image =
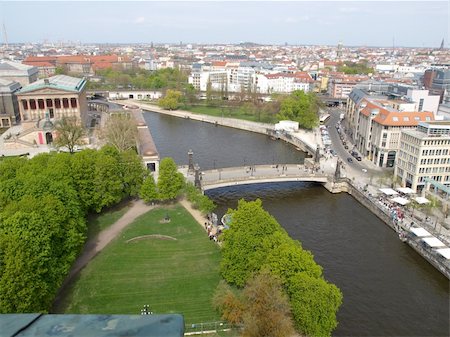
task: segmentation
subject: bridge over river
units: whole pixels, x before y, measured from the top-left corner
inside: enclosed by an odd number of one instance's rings
[[[188,180],[194,183],[199,183],[203,191],[224,187],[239,185],[263,183],[276,182],[296,182],[294,181],[309,182],[326,183],[332,180],[330,176],[320,171],[316,171],[311,168],[304,165],[286,164],[280,164],[276,165],[257,165],[238,167],[223,168],[201,171],[196,174],[192,173],[188,174],[186,169],[181,171],[186,175]]]

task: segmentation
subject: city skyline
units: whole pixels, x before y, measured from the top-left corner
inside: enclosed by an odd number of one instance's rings
[[[247,2],[217,1],[196,2],[192,1],[175,2],[111,2],[107,1],[87,2],[24,2],[10,1],[0,3],[1,20],[6,29],[9,43],[74,41],[85,43],[179,43],[220,44],[236,44],[242,42],[252,42],[261,44],[320,45],[336,45],[341,41],[347,46],[412,47],[439,47],[443,38],[447,48],[449,44],[449,1],[418,2],[400,1],[394,2],[380,1],[372,2],[326,1],[312,2],[301,1],[291,2],[270,1],[264,2],[251,1]],[[2,44],[6,40],[2,33]]]

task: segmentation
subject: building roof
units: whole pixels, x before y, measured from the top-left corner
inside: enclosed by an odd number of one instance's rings
[[[21,77],[25,76],[29,76],[34,74],[38,72],[38,69],[35,67],[23,64],[16,62],[4,60],[0,60],[0,77],[13,76]]]
[[[56,66],[52,63],[47,61],[23,61],[23,65],[24,64],[37,67],[54,67]]]
[[[59,90],[69,91],[74,92],[81,92],[84,88],[86,84],[86,79],[82,78],[78,78],[65,75],[57,75],[51,77],[47,79],[42,79],[35,82],[24,87],[20,91],[20,93],[25,93],[45,88],[51,88]]]
[[[8,93],[13,92],[17,90],[21,87],[20,83],[17,82],[12,80],[0,78],[0,92],[5,93],[5,92]]]
[[[423,112],[401,112],[394,109],[390,106],[386,105],[390,101],[370,101],[366,98],[362,98],[366,105],[361,111],[361,114],[367,117],[374,116],[373,121],[374,122],[384,126],[402,126],[406,127],[415,126],[419,124],[419,122],[430,121],[434,121],[434,116],[433,112],[421,111]]]
[[[104,337],[134,336],[139,337],[182,337],[184,334],[184,320],[182,315],[177,314],[155,315],[77,315],[71,314],[65,315],[47,314],[49,315],[35,314],[4,314],[0,316],[0,337],[30,337],[34,336],[47,337],[91,336]]]

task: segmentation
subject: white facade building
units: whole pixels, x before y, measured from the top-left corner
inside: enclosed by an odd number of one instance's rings
[[[417,129],[411,130],[403,130],[401,136],[399,153],[394,172],[394,175],[400,179],[403,186],[412,188],[413,190],[422,191],[426,186],[435,183],[438,185],[450,186],[450,122],[436,121],[435,122],[419,123]]]

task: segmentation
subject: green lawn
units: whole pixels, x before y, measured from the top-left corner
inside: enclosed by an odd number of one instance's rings
[[[208,239],[203,229],[182,206],[178,205],[168,208],[160,208],[149,212],[140,217],[106,248],[84,269],[65,300],[65,313],[116,314],[139,314],[144,304],[148,304],[155,313],[180,313],[184,315],[186,323],[203,322],[218,320],[218,316],[212,307],[211,298],[220,278],[219,273],[220,251],[216,244]],[[171,236],[177,240],[165,240],[153,238],[126,243],[127,240],[138,236],[156,234]],[[160,222],[165,216],[167,211],[172,221],[166,224]]]
[[[124,215],[128,211],[131,206],[129,200],[120,203],[108,209],[104,210],[99,214],[92,214],[88,216],[88,238],[91,238],[114,223]]]
[[[273,123],[275,121],[275,117],[261,111],[260,114],[247,113],[244,108],[236,107],[220,107],[198,106],[184,106],[180,108],[180,109],[189,111],[193,113],[208,115],[212,116],[234,118],[241,119],[250,121],[263,122]]]

